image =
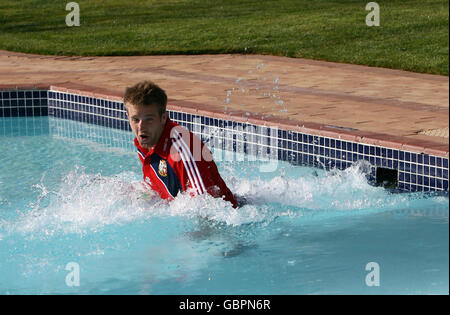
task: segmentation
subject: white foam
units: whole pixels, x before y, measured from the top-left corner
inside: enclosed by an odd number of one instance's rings
[[[30,233],[38,230],[46,234],[51,234],[58,231],[82,233],[88,229],[95,229],[110,224],[121,224],[142,217],[145,213],[143,205],[144,191],[140,182],[131,178],[135,174],[123,173],[113,177],[108,177],[97,174],[86,174],[81,168],[66,175],[57,190],[51,191],[42,183],[34,187],[41,191],[38,201],[30,205],[31,210],[23,211],[17,220],[12,226],[13,230],[23,233]],[[151,192],[145,192],[148,200],[157,196]]]
[[[237,182],[234,180],[232,190],[241,195],[245,196],[255,204],[279,203],[285,206],[293,206],[302,208],[322,210],[324,209],[347,210],[364,209],[370,207],[374,207],[385,204],[388,193],[382,188],[369,185],[366,178],[368,170],[366,164],[362,162],[350,167],[343,171],[337,170],[326,172],[319,176],[316,172],[296,178],[282,173],[268,180],[258,179],[253,180],[243,179]]]
[[[27,209],[21,212],[15,222],[0,222],[0,227],[8,232],[33,233],[37,231],[46,235],[57,233],[84,233],[97,230],[112,224],[125,224],[139,220],[148,220],[154,217],[178,216],[188,218],[202,217],[212,221],[234,226],[245,224],[262,222],[269,223],[276,217],[285,216],[293,217],[302,215],[302,210],[362,210],[370,208],[387,208],[397,205],[405,206],[409,199],[402,196],[389,194],[382,188],[370,186],[365,179],[364,165],[356,165],[343,171],[331,171],[319,176],[311,175],[294,178],[281,175],[265,180],[258,178],[254,179],[238,178],[232,175],[226,179],[232,191],[248,199],[251,203],[235,210],[230,203],[206,194],[192,198],[188,192],[180,194],[171,202],[161,200],[156,193],[145,188],[139,179],[139,174],[126,172],[113,176],[105,176],[98,174],[87,174],[81,167],[67,174],[56,189],[52,191],[42,183],[34,187],[41,191],[39,199]]]

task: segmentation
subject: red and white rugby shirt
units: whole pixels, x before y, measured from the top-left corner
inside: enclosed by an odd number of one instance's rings
[[[192,195],[199,195],[207,192],[215,197],[220,197],[232,203],[234,207],[237,207],[236,199],[228,188],[220,175],[211,153],[207,146],[201,140],[201,139],[185,128],[172,121],[168,118],[162,135],[157,145],[153,149],[149,150],[140,146],[138,141],[135,137],[134,143],[137,148],[139,158],[143,164],[143,171],[144,181],[164,199],[172,199],[181,191],[190,190]]]

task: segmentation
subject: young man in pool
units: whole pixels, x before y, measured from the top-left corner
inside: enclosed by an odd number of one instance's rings
[[[214,197],[222,198],[232,203],[233,207],[239,206],[236,199],[223,180],[219,173],[211,153],[205,144],[193,133],[170,120],[166,111],[167,97],[165,91],[151,81],[142,81],[133,86],[126,89],[124,97],[124,102],[130,125],[135,137],[134,142],[140,160],[143,164],[144,181],[164,199],[172,200],[180,192],[189,191],[192,196],[208,193]]]

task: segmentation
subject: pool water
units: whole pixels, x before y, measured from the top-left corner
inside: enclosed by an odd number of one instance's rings
[[[192,198],[181,193],[171,203],[159,199],[153,192],[145,190],[141,183],[141,169],[137,154],[132,150],[131,133],[55,118],[41,117],[37,118],[1,118],[0,126],[0,294],[312,294],[449,294],[449,202],[447,194],[395,193],[368,184],[365,175],[367,166],[361,162],[343,171],[326,171],[278,162],[273,172],[260,172],[266,161],[247,158],[230,158],[231,154],[213,149],[220,171],[231,190],[248,199],[249,204],[235,210],[227,202],[205,195]]]

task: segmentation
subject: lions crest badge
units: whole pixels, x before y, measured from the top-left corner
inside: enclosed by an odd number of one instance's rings
[[[161,176],[166,177],[167,175],[167,162],[164,160],[160,160],[158,172]]]

